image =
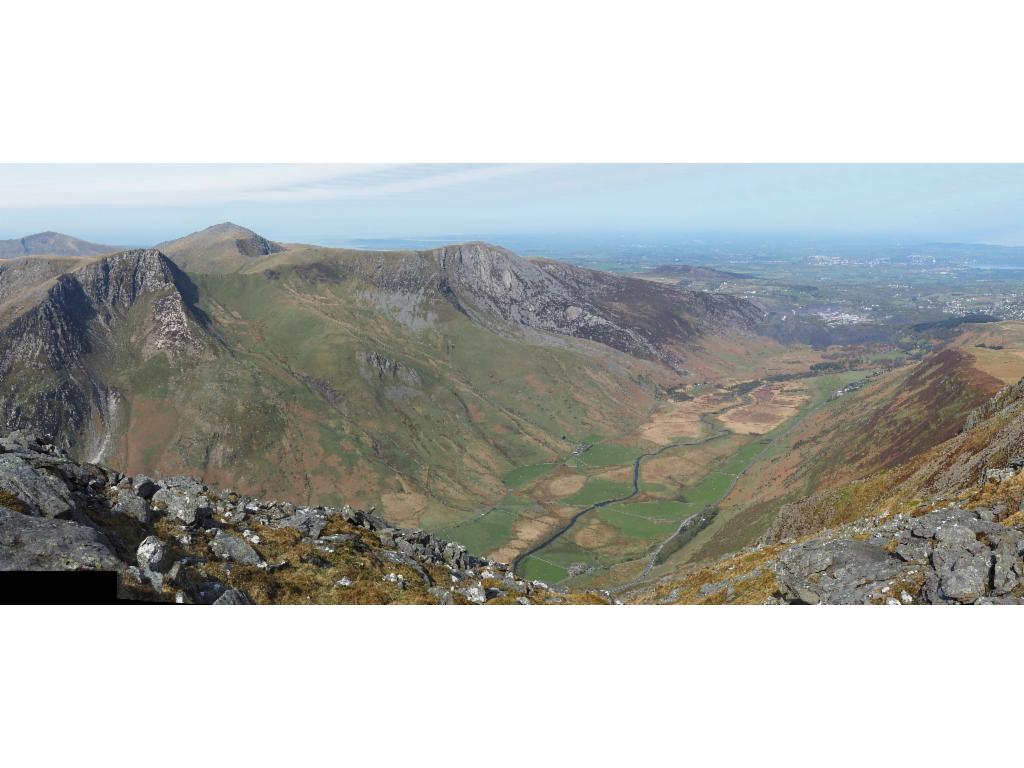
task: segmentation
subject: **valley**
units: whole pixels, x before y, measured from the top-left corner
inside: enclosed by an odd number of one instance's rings
[[[499,246],[473,242],[418,251],[368,251],[275,242],[227,222],[150,249],[118,251],[53,234],[13,241],[0,264],[0,333],[8,344],[0,360],[0,400],[8,429],[43,430],[77,459],[153,476],[193,475],[234,493],[311,505],[355,505],[405,529],[423,529],[495,562],[509,563],[520,577],[575,590],[630,593],[759,545],[796,504],[902,465],[958,434],[968,413],[1024,374],[1024,322],[935,312],[929,291],[949,289],[930,271],[918,286],[914,313],[896,313],[891,302],[851,322],[850,284],[817,285],[812,312],[799,283],[787,283],[763,264],[729,263],[729,270],[671,262],[630,276],[542,258],[525,259]],[[876,279],[892,280],[887,266]]]

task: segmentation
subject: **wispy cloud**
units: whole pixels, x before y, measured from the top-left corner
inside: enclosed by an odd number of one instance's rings
[[[532,173],[544,167],[536,165],[476,164],[472,165],[424,164],[365,164],[353,165],[0,165],[0,208],[34,208],[91,205],[141,206],[177,206],[259,202],[298,202],[318,200],[375,198],[408,196]]]

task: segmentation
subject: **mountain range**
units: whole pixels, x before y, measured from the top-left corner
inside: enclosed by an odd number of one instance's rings
[[[0,333],[5,343],[0,369],[5,427],[44,430],[81,459],[114,462],[128,471],[193,471],[260,492],[324,502],[346,498],[369,504],[389,499],[400,519],[413,524],[433,512],[440,517],[499,492],[502,471],[548,457],[597,429],[612,432],[651,404],[659,385],[688,367],[701,368],[716,337],[728,336],[741,345],[767,343],[756,335],[763,311],[745,300],[688,291],[549,261],[523,259],[495,245],[471,243],[418,252],[365,252],[277,244],[234,225],[222,224],[148,250],[132,250],[92,259],[20,259],[0,265]]]
[[[916,344],[924,351],[900,367],[871,367],[871,341],[850,345],[848,332],[802,316],[797,335],[790,320],[745,297],[688,289],[687,282],[742,279],[741,275],[674,263],[631,277],[541,258],[525,259],[499,246],[474,241],[427,250],[368,251],[274,242],[238,225],[224,223],[150,248],[118,250],[51,233],[9,242],[0,266],[0,429],[41,434],[47,451],[83,466],[103,464],[125,478],[193,476],[242,498],[285,499],[294,507],[357,507],[382,516],[377,528],[420,530],[461,542],[490,563],[520,561],[524,577],[641,601],[809,601],[810,589],[773,559],[830,526],[855,524],[888,497],[869,478],[905,479],[908,466],[957,439],[970,414],[1014,379],[1018,357],[973,331]],[[757,589],[709,590],[722,557],[755,562]],[[116,532],[100,530],[122,563],[131,561],[142,529],[116,545]],[[957,600],[937,581],[907,593],[933,602]],[[869,592],[843,592],[843,599],[862,601]]]
[[[117,247],[88,242],[68,235],[49,231],[31,235],[18,239],[0,240],[0,258],[13,258],[38,255],[55,256],[92,256],[115,252]]]

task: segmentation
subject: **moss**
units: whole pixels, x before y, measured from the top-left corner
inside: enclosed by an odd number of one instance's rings
[[[26,504],[16,495],[7,489],[0,487],[0,506],[6,507],[12,510],[23,514],[27,514],[29,510]]]

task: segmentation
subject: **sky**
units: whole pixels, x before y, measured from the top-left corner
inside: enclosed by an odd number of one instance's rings
[[[120,245],[149,245],[230,220],[275,240],[337,245],[363,238],[483,237],[489,234],[551,234],[654,233],[883,238],[1024,246],[1024,165],[799,165],[626,164],[558,165],[500,164],[186,165],[0,165],[0,240],[52,229],[96,242]]]

